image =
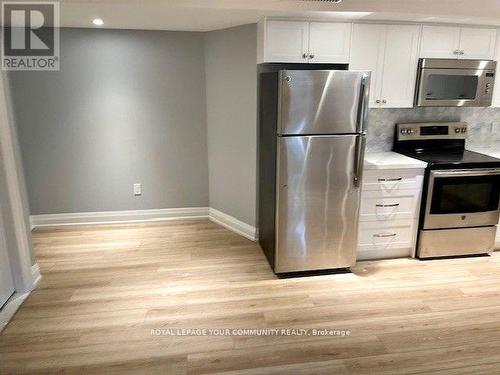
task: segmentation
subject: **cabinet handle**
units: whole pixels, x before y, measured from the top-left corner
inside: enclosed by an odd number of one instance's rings
[[[381,182],[386,182],[401,181],[402,179],[402,177],[399,177],[395,178],[378,178],[378,181]]]
[[[398,235],[395,233],[389,233],[391,234],[385,233],[381,233],[377,234],[374,234],[373,237],[379,238],[383,238],[394,237]]]
[[[454,50],[453,53],[453,54],[458,55],[460,54],[460,50],[456,49],[458,50]]]
[[[465,54],[464,50],[460,50],[459,53],[460,55],[464,55]]]
[[[382,99],[382,103],[385,104],[388,102],[384,99],[383,101]]]
[[[376,204],[376,207],[397,207],[401,204],[398,203],[394,203],[396,204]]]
[[[382,103],[381,102],[381,100],[376,100],[375,102],[378,104]]]
[[[305,59],[309,58],[308,57],[308,54],[307,53],[303,53],[302,57]]]
[[[310,54],[309,57],[311,59],[312,59],[316,56],[314,54]]]

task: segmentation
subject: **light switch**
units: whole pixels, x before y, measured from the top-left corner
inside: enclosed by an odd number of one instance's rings
[[[142,194],[142,184],[140,183],[136,183],[133,185],[134,195],[137,196],[141,196]]]

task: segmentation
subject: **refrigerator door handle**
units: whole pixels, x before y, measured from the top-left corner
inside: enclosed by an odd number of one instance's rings
[[[354,174],[353,181],[354,187],[359,188],[361,184],[363,172],[364,159],[364,155],[366,142],[366,138],[365,134],[361,134],[356,136],[355,151],[354,170]]]
[[[360,92],[358,112],[357,125],[357,133],[364,133],[366,130],[366,122],[368,113],[369,91],[369,75],[364,74],[362,78],[360,86]]]

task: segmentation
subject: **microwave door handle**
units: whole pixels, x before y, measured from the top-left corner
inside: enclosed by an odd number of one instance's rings
[[[355,148],[355,154],[353,180],[354,187],[358,188],[361,184],[363,172],[364,160],[364,154],[366,142],[366,137],[364,134],[356,135]]]

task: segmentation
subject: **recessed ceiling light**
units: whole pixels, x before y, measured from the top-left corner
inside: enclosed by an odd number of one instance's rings
[[[102,19],[98,18],[97,18],[92,21],[94,25],[98,26],[102,26],[104,23]]]

